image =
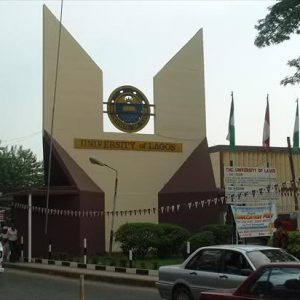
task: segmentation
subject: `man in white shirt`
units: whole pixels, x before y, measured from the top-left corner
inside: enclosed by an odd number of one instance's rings
[[[8,227],[7,236],[8,234],[8,239],[11,253],[10,257],[10,261],[12,262],[17,261],[19,257],[18,250],[17,240],[18,238],[18,234],[17,230],[14,226],[14,224],[13,223],[9,229]]]
[[[9,261],[10,254],[10,250],[8,238],[8,227],[3,225],[1,235],[1,240],[3,248],[3,260],[5,261]]]

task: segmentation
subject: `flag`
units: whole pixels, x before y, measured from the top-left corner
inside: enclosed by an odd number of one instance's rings
[[[298,152],[299,150],[299,117],[298,102],[298,98],[297,100],[297,104],[295,120],[294,126],[293,139],[293,148],[294,152]]]
[[[230,142],[230,146],[231,150],[234,150],[235,148],[235,132],[234,115],[234,106],[233,93],[231,94],[232,98],[231,103],[230,114],[228,128],[228,133],[226,139]]]
[[[267,151],[269,151],[270,145],[270,126],[269,109],[269,104],[268,95],[267,98],[267,104],[266,108],[264,124],[263,133],[263,142],[262,140],[264,150]]]

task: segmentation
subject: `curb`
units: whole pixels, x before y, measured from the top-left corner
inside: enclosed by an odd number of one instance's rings
[[[140,269],[134,269],[115,267],[95,265],[84,264],[69,262],[65,262],[49,260],[42,260],[41,264],[39,259],[35,259],[34,263],[4,263],[4,267],[13,269],[24,270],[31,272],[62,276],[72,278],[78,278],[82,274],[84,275],[86,280],[98,281],[112,283],[146,287],[154,287],[158,279],[153,273],[152,277],[149,273],[153,270],[143,270],[142,275],[132,272]],[[146,273],[148,273],[146,277]]]
[[[111,272],[124,273],[140,275],[151,276],[158,276],[158,272],[157,270],[153,270],[134,268],[118,267],[102,265],[88,264],[74,262],[66,261],[60,261],[45,259],[34,258],[33,257],[32,262],[40,264],[51,265],[70,267],[83,269],[96,270],[107,271]]]

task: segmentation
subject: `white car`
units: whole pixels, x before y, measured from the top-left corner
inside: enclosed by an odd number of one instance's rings
[[[4,272],[4,268],[2,267],[3,257],[3,249],[1,241],[0,244],[0,273],[3,273]]]
[[[170,300],[194,300],[199,299],[200,292],[217,289],[235,288],[241,284],[246,278],[252,272],[262,265],[272,262],[297,262],[299,260],[281,249],[266,246],[250,245],[218,245],[200,248],[190,255],[181,265],[165,266],[159,268],[159,280],[156,284],[159,290],[161,297]]]

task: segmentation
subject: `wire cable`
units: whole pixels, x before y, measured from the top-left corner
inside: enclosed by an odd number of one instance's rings
[[[35,136],[39,134],[41,134],[42,131],[38,131],[36,132],[35,132],[31,134],[25,136],[19,137],[14,138],[5,140],[1,140],[1,143],[5,144],[9,144],[8,145],[13,143],[14,142],[18,142],[23,141],[30,138]]]
[[[54,120],[55,108],[57,89],[58,76],[59,60],[60,56],[61,34],[62,26],[63,4],[63,0],[61,0],[61,7],[60,12],[59,27],[58,44],[57,51],[56,68],[55,75],[54,92],[53,97],[52,116],[51,120],[50,139],[49,153],[48,168],[47,186],[46,207],[45,228],[45,235],[47,235],[48,229],[48,214],[50,190],[51,176],[52,153],[53,145],[53,136]]]

